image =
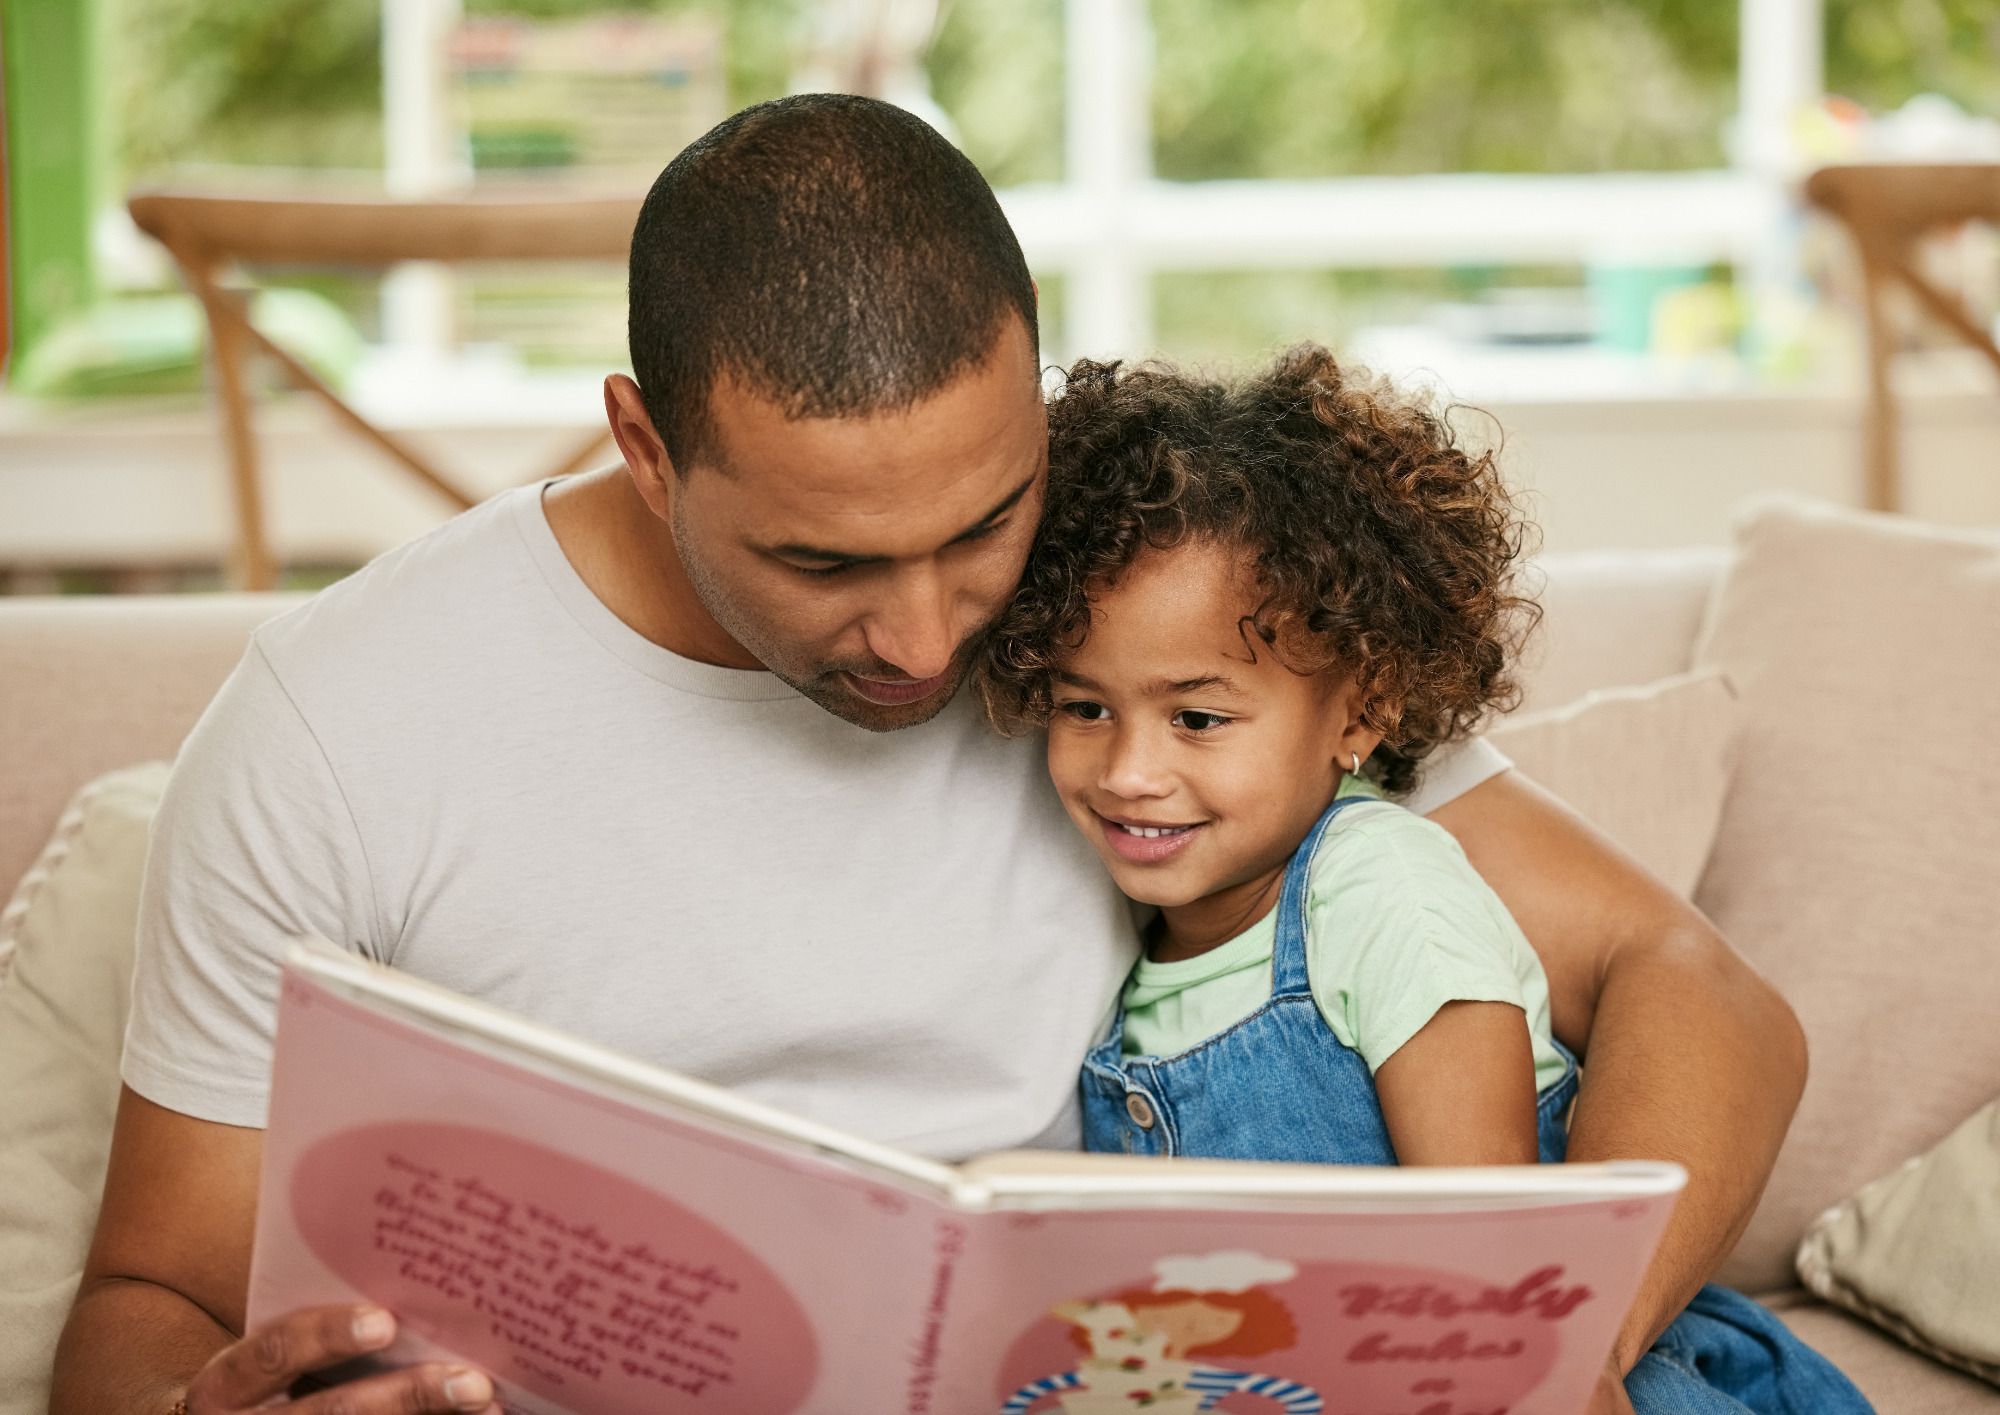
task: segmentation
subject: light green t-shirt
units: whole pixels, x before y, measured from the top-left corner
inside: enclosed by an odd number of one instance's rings
[[[1319,1010],[1334,1034],[1376,1070],[1450,1001],[1503,1001],[1524,1009],[1531,1032],[1538,1092],[1561,1080],[1566,1063],[1551,1041],[1547,981],[1537,956],[1500,900],[1472,868],[1455,840],[1441,827],[1385,800],[1372,784],[1347,777],[1339,796],[1366,795],[1381,803],[1349,807],[1334,818],[1314,860],[1307,896],[1307,957],[1311,988]],[[1123,1049],[1126,1055],[1174,1057],[1258,1011],[1271,996],[1275,909],[1245,932],[1196,958],[1162,964],[1143,957],[1126,985]]]

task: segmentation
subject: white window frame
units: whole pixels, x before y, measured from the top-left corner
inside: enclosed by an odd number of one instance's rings
[[[1013,188],[999,194],[1033,267],[1065,276],[1065,320],[1059,357],[1136,355],[1152,349],[1151,276],[1158,271],[1402,267],[1465,263],[1559,264],[1656,253],[1732,262],[1754,288],[1792,279],[1785,232],[1794,206],[1791,127],[1801,109],[1821,97],[1822,0],[1740,0],[1739,112],[1732,129],[1733,167],[1716,171],[1559,175],[1470,174],[1172,183],[1156,179],[1151,169],[1150,33],[1145,0],[1066,0],[1066,181]]]

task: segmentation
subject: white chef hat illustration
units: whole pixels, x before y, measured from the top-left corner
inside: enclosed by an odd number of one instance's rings
[[[1245,1250],[1225,1250],[1202,1255],[1179,1255],[1162,1258],[1154,1264],[1155,1291],[1226,1292],[1237,1293],[1259,1285],[1288,1281],[1297,1275],[1296,1265]]]

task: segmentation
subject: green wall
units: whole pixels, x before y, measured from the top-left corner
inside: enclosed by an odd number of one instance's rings
[[[96,88],[96,0],[0,0],[0,45],[4,45],[6,119],[15,358],[63,315],[86,306],[93,297],[90,230],[102,167]]]

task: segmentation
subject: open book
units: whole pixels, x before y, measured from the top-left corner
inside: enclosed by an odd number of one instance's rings
[[[466,1359],[494,1374],[507,1410],[542,1415],[993,1415],[1284,1411],[1302,1415],[1572,1415],[1583,1407],[1685,1176],[1666,1163],[1405,1171],[1014,1151],[951,1166],[873,1143],[607,1051],[319,944],[294,949],[284,979],[250,1296],[253,1324],[301,1306],[369,1299],[399,1313],[404,1333],[383,1360]]]

